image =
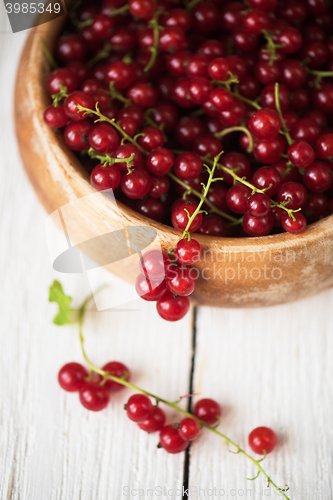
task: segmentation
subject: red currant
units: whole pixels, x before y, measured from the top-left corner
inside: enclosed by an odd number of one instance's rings
[[[307,224],[305,216],[301,213],[297,212],[293,214],[293,217],[289,216],[288,216],[287,212],[284,212],[281,217],[281,224],[284,229],[288,232],[294,234],[298,234],[304,230]]]
[[[277,442],[277,438],[275,433],[272,429],[265,427],[258,427],[251,432],[249,436],[249,444],[254,452],[263,455],[265,451],[268,455],[275,447]]]
[[[133,394],[128,400],[126,404],[126,411],[128,418],[134,422],[139,423],[146,421],[147,419],[151,417],[153,410],[153,406],[151,401],[149,397],[143,394]]]
[[[130,379],[130,372],[126,365],[120,362],[116,361],[112,361],[105,364],[102,368],[103,371],[107,372],[111,375],[115,377],[129,381]],[[104,386],[112,392],[116,392],[121,390],[125,388],[125,386],[119,383],[109,379],[107,379]]]
[[[287,152],[289,161],[291,161],[296,167],[301,168],[305,168],[310,166],[313,162],[315,158],[315,153],[311,146],[308,142],[301,140],[296,140],[293,144],[289,146]]]
[[[201,420],[206,424],[210,426],[213,426],[217,424],[222,413],[222,410],[219,404],[213,399],[205,398],[197,401],[194,407],[193,413],[197,418]]]
[[[105,386],[101,386],[99,381],[89,381],[84,383],[81,387],[79,391],[79,395],[81,404],[87,409],[91,411],[100,411],[104,409],[108,405],[110,398],[110,392]]]
[[[269,140],[274,138],[278,133],[281,127],[281,121],[279,116],[277,112],[272,109],[268,108],[262,108],[254,113],[251,117],[249,121],[249,129],[254,136],[260,139]]]
[[[101,191],[109,189],[115,190],[119,185],[121,181],[121,175],[116,165],[110,165],[98,164],[93,170],[90,177],[92,186],[96,189]]]
[[[141,429],[149,433],[160,431],[164,426],[166,420],[166,416],[164,411],[159,407],[154,407],[151,416],[146,420],[138,424],[140,428]]]
[[[187,313],[190,307],[190,305],[188,297],[184,296],[175,297],[170,291],[166,291],[161,298],[157,301],[157,310],[159,315],[164,319],[172,322],[177,321],[183,318]]]
[[[184,440],[180,435],[178,430],[171,425],[167,425],[162,428],[160,432],[160,444],[167,452],[171,454],[175,454],[185,450],[189,446],[189,441]]]
[[[246,212],[243,217],[243,227],[247,234],[258,237],[261,236],[265,236],[269,234],[273,227],[274,223],[274,219],[271,211],[267,216],[261,217],[257,217],[253,216]]]
[[[141,198],[147,194],[150,190],[152,186],[151,181],[150,175],[144,170],[140,168],[137,168],[132,171],[126,174],[122,177],[121,184],[121,188],[123,192],[128,198],[133,199],[137,199]]]
[[[199,261],[202,253],[201,246],[196,240],[192,239],[188,240],[188,238],[185,238],[178,241],[175,250],[175,256],[180,264],[186,265],[190,265],[194,264]]]
[[[196,439],[198,436],[200,431],[200,427],[197,421],[194,419],[190,417],[186,417],[180,421],[179,434],[181,438],[187,441],[191,441]]]
[[[86,377],[88,377],[88,372],[84,366],[80,364],[75,362],[70,362],[72,363],[68,363],[61,368],[58,375],[58,381],[60,386],[65,390],[69,392],[74,392],[79,390],[85,382]]]
[[[190,203],[189,204],[185,200],[183,204],[173,209],[171,216],[172,224],[176,229],[180,231],[184,231],[188,225],[189,219],[194,213],[196,209],[196,206]],[[202,214],[198,213],[195,217],[188,229],[189,232],[193,232],[197,230],[200,226],[202,222]]]

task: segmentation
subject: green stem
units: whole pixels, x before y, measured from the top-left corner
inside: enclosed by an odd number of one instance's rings
[[[190,11],[202,0],[191,0],[187,5],[186,9],[189,11]]]
[[[174,181],[180,185],[193,195],[202,200],[209,206],[211,212],[215,213],[223,218],[228,220],[234,223],[238,222],[238,219],[216,208],[208,199],[204,199],[202,194],[197,191],[193,188],[184,182],[179,178],[175,175],[173,173],[169,172],[167,175]]]
[[[59,67],[50,51],[45,42],[43,38],[44,37],[40,37],[40,42],[42,46],[43,52],[46,59],[50,65],[52,69],[56,69]]]
[[[118,163],[126,163],[129,170],[132,165],[133,165],[133,161],[135,154],[133,153],[127,158],[112,158],[109,154],[103,155],[99,155],[92,149],[94,148],[89,148],[88,153],[89,156],[93,159],[98,159],[104,166],[108,165],[112,165]]]
[[[222,438],[226,444],[235,448],[237,454],[241,453],[256,466],[258,473],[262,473],[266,478],[269,486],[271,484],[287,500],[291,500],[285,494],[281,488],[279,488],[262,467],[261,463],[263,459],[256,460],[226,435],[217,430],[216,427],[212,427],[207,424],[189,412],[178,406],[177,402],[170,402],[131,383],[125,379],[116,377],[101,369],[94,365],[89,359],[85,351],[84,344],[84,338],[82,328],[87,305],[89,302],[97,292],[94,294],[90,295],[83,303],[79,309],[77,319],[79,330],[79,335],[82,353],[87,364],[92,371],[98,373],[104,378],[108,379],[127,387],[146,395],[155,400],[157,404],[160,402],[173,409],[181,413],[185,416],[195,419],[201,427],[205,428]]]
[[[158,17],[160,13],[160,11],[156,11],[153,18],[149,23],[149,27],[153,29],[153,46],[149,47],[149,51],[151,52],[151,56],[149,61],[145,68],[144,67],[144,72],[148,72],[151,69],[155,62],[158,54],[159,40],[159,32],[161,28],[158,24]]]
[[[68,96],[67,89],[62,83],[59,83],[58,85],[60,89],[60,91],[56,94],[51,95],[52,100],[54,108],[55,107],[57,107],[62,99],[67,97]]]
[[[125,107],[129,106],[131,104],[131,100],[126,98],[119,92],[114,88],[114,82],[111,82],[110,85],[110,91],[104,91],[107,93],[111,96],[111,100],[116,99],[124,103]]]
[[[290,145],[294,142],[290,135],[289,130],[286,125],[283,116],[281,109],[279,95],[279,83],[275,83],[275,98],[276,108],[279,115],[281,121],[283,134],[284,134],[287,140],[289,145]]]
[[[320,88],[321,86],[321,80],[322,78],[331,77],[333,76],[333,71],[324,71],[312,70],[305,66],[306,71],[310,74],[314,75],[316,77],[314,81],[315,86],[316,88]]]
[[[263,33],[266,39],[267,43],[267,49],[263,49],[263,52],[269,53],[270,55],[270,59],[269,64],[272,65],[273,63],[277,58],[276,53],[276,49],[281,48],[282,48],[286,45],[282,44],[275,44],[267,30],[264,30]]]
[[[248,129],[246,127],[242,126],[234,126],[225,129],[221,131],[214,134],[215,137],[221,140],[222,138],[230,133],[235,132],[243,132],[248,136],[249,140],[249,146],[247,150],[248,153],[251,153],[253,150],[253,139],[252,135]]]
[[[94,114],[100,118],[96,120],[95,119],[95,123],[100,121],[104,121],[111,124],[123,137],[125,139],[129,142],[135,145],[142,153],[147,155],[148,153],[136,142],[135,138],[130,137],[120,126],[116,121],[115,118],[111,119],[103,115],[100,111],[98,107],[98,104],[96,104],[96,110],[91,110],[93,109],[86,108],[78,104],[76,104],[77,107],[79,111],[83,111],[85,115],[86,114]]]
[[[236,91],[231,91],[232,95],[242,101],[257,109],[257,110],[261,109],[261,106],[257,103],[254,101],[244,97],[243,96],[239,94],[238,90],[234,90]]]
[[[95,66],[98,62],[109,57],[112,48],[110,43],[109,42],[105,42],[105,43],[102,50],[99,52],[88,62],[88,66],[91,67]]]

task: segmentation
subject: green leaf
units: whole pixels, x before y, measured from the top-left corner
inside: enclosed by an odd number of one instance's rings
[[[59,326],[73,323],[73,317],[74,311],[71,305],[72,297],[65,294],[62,286],[59,281],[55,280],[50,287],[49,294],[49,302],[55,302],[58,304],[59,308],[57,315],[53,318],[53,323]]]

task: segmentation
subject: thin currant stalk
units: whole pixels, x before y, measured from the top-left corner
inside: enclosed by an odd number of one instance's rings
[[[237,89],[231,91],[232,95],[238,99],[251,106],[260,111],[261,107],[257,102],[244,97],[240,94],[239,93]]]
[[[289,130],[286,125],[283,116],[281,109],[279,97],[279,83],[275,83],[275,89],[274,87],[275,95],[276,108],[280,118],[282,126],[282,132],[285,136],[287,140],[289,145],[290,145],[294,142],[290,135]]]
[[[54,58],[52,54],[47,46],[45,41],[42,36],[40,39],[39,38],[43,51],[44,55],[49,64],[52,69],[56,69],[59,67]]]
[[[116,99],[122,102],[123,102],[125,107],[129,106],[131,104],[131,100],[126,98],[119,92],[114,88],[114,82],[111,82],[109,87],[110,89],[111,90],[107,91],[103,89],[104,91],[105,92],[111,96],[111,100]]]
[[[190,11],[201,1],[203,0],[191,0],[187,5],[186,9],[189,11]]]
[[[220,140],[225,136],[231,133],[236,132],[242,132],[246,134],[249,140],[249,145],[246,152],[251,153],[253,150],[253,143],[254,143],[252,135],[248,129],[244,126],[234,126],[222,130],[222,131],[218,132],[214,134],[215,137]]]
[[[266,452],[262,458],[257,460],[250,455],[226,435],[217,430],[216,426],[214,427],[210,426],[194,415],[180,407],[178,403],[182,398],[176,402],[171,402],[160,397],[135,385],[123,378],[118,378],[99,368],[91,362],[87,355],[84,347],[83,324],[87,306],[97,292],[97,291],[87,298],[80,307],[75,321],[78,323],[80,343],[83,357],[92,372],[97,373],[102,376],[104,380],[100,383],[105,383],[105,378],[115,382],[139,392],[155,400],[157,405],[161,403],[181,413],[185,416],[195,419],[201,427],[206,429],[222,438],[225,442],[227,446],[232,446],[236,451],[228,450],[235,454],[242,454],[255,465],[257,472],[257,476],[248,480],[254,480],[262,473],[266,479],[268,487],[271,485],[287,500],[292,500],[286,494],[286,490],[279,487],[277,485],[263,468],[261,464],[266,456]]]
[[[262,51],[270,54],[270,59],[269,64],[272,65],[273,63],[277,58],[276,53],[277,48],[282,48],[286,45],[284,44],[276,44],[273,40],[269,32],[270,31],[264,30],[263,33],[266,39],[267,43],[267,48]]]
[[[114,119],[115,118],[111,119],[103,115],[99,109],[97,102],[95,110],[84,107],[78,104],[76,106],[80,112],[84,111],[84,116],[88,114],[94,114],[99,117],[94,122],[102,122],[104,121],[110,124],[122,135],[124,139],[133,144],[144,154],[148,153],[137,143],[136,138],[141,134],[139,134],[133,138],[126,133],[120,126],[118,122]]]
[[[93,148],[89,148],[87,152],[89,156],[93,159],[98,159],[104,167],[119,163],[126,163],[127,165],[128,172],[130,172],[133,165],[133,160],[135,156],[134,152],[127,158],[112,158],[109,154],[101,155],[97,154],[94,150]]]
[[[239,223],[239,220],[214,206],[208,199],[204,199],[203,194],[199,192],[184,182],[174,174],[170,171],[167,175],[174,181],[180,185],[187,190],[185,194],[192,194],[196,197],[205,202],[209,207],[211,212],[216,214],[229,221],[234,224]]]
[[[67,87],[65,87],[62,83],[58,83],[58,87],[60,88],[60,92],[59,92],[56,94],[51,95],[52,101],[54,107],[57,107],[62,99],[67,97],[68,96]]]
[[[162,11],[156,11],[152,20],[148,23],[149,27],[153,29],[153,46],[149,47],[149,51],[151,52],[151,56],[149,61],[145,68],[144,67],[144,72],[148,72],[152,67],[156,60],[158,54],[159,38],[159,31],[164,28],[158,25],[158,17],[161,12]]]
[[[108,58],[111,53],[112,46],[111,45],[107,40],[104,44],[103,49],[94,56],[87,64],[89,67],[93,67],[95,64],[104,59]]]
[[[304,66],[307,72],[310,74],[315,76],[314,84],[316,88],[320,88],[321,86],[321,82],[322,78],[331,77],[333,77],[333,71],[324,71],[312,70],[306,66]]]

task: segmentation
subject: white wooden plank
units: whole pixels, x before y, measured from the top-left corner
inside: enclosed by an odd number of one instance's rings
[[[194,391],[202,393],[200,397],[212,397],[219,401],[225,410],[219,429],[248,451],[247,436],[253,428],[263,425],[273,428],[278,434],[279,445],[275,451],[265,459],[264,466],[281,488],[287,482],[291,489],[290,494],[291,498],[332,500],[332,467],[333,371],[331,359],[333,351],[333,320],[331,312],[333,305],[333,290],[316,297],[279,307],[254,310],[222,310],[203,308],[198,312]],[[251,483],[244,478],[256,475],[254,467],[244,456],[229,454],[223,440],[205,430],[191,449],[190,481],[193,491],[200,487],[204,490],[214,487],[225,492],[223,498],[261,498],[270,494],[263,477]],[[195,493],[192,498],[205,498]],[[276,495],[273,490],[270,495],[275,499]]]
[[[0,239],[1,243],[0,264],[1,275],[0,328],[0,427],[0,497],[15,500],[106,499],[123,497],[123,487],[128,486],[132,489],[160,487],[177,488],[182,487],[184,455],[171,456],[156,448],[158,436],[148,435],[127,419],[122,408],[131,391],[127,390],[115,396],[106,411],[92,414],[80,406],[77,394],[67,394],[59,388],[56,379],[57,373],[62,364],[72,360],[82,360],[76,327],[56,328],[51,322],[55,308],[47,302],[48,288],[54,278],[58,278],[65,284],[67,291],[75,296],[76,302],[90,291],[83,276],[63,276],[53,272],[48,255],[44,229],[46,215],[36,198],[22,167],[17,149],[12,116],[12,94],[16,64],[25,35],[2,35],[0,52],[1,70],[0,90],[2,97],[2,121],[0,166]],[[153,305],[138,299],[132,312],[119,312],[89,313],[86,324],[87,350],[92,359],[100,365],[111,359],[121,360],[132,369],[134,383],[172,400],[188,391],[191,351],[191,315],[178,324],[171,326],[158,317]]]

